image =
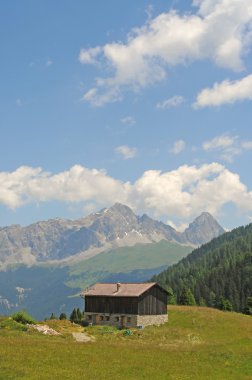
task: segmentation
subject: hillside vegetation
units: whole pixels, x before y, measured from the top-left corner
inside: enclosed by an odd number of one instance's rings
[[[163,240],[159,242],[150,244],[138,244],[133,247],[125,247],[119,248],[105,252],[82,262],[71,266],[69,271],[70,279],[67,284],[72,287],[84,287],[97,282],[138,282],[145,281],[153,274],[159,273],[163,269],[168,266],[178,262],[182,258],[186,256],[192,251],[192,247]]]
[[[189,255],[178,263],[169,268],[158,275],[153,277],[153,280],[157,281],[166,288],[171,288],[179,300],[184,289],[191,289],[197,303],[205,303],[209,306],[219,306],[224,299],[229,301],[234,311],[243,311],[246,306],[248,298],[252,296],[252,224],[245,227],[240,227],[217,238],[195,250]]]
[[[0,380],[17,380],[86,379],[105,379],[140,380],[144,379],[161,380],[250,380],[252,376],[252,317],[234,313],[227,313],[208,308],[171,306],[169,310],[169,323],[159,327],[148,327],[142,330],[132,330],[133,334],[129,336],[125,335],[124,331],[99,326],[83,328],[71,325],[69,321],[48,321],[51,327],[61,332],[62,336],[45,336],[32,330],[23,331],[16,322],[6,318],[0,320]],[[72,331],[84,331],[94,337],[93,342],[85,343],[76,343],[71,335]]]
[[[150,244],[139,244],[133,247],[124,247],[102,253],[96,256],[78,263],[71,266],[50,266],[44,265],[28,267],[22,266],[11,268],[5,271],[0,271],[0,314],[9,314],[19,309],[25,309],[36,318],[41,319],[47,317],[53,312],[58,315],[61,312],[70,313],[74,307],[78,307],[83,308],[83,301],[79,296],[80,292],[88,286],[96,282],[136,282],[147,281],[150,277],[159,272],[168,266],[175,263],[192,251],[192,247],[188,246],[184,246],[166,241],[159,241],[161,242]]]

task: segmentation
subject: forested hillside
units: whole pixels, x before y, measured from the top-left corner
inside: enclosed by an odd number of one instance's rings
[[[153,280],[158,282],[167,289],[169,289],[171,302],[185,303],[186,290],[193,293],[189,296],[194,296],[196,303],[224,309],[232,309],[236,311],[248,311],[251,303],[252,289],[252,224],[245,227],[240,227],[217,238],[195,250],[185,258],[175,265],[162,272],[158,275],[153,277]],[[190,303],[195,303],[193,298]]]

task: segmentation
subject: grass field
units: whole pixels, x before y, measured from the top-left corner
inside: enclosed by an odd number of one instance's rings
[[[252,380],[252,318],[244,315],[219,311],[207,308],[171,306],[169,310],[169,323],[159,327],[148,327],[142,330],[134,330],[132,336],[125,336],[122,331],[110,328],[93,327],[83,328],[72,326],[68,321],[50,321],[50,326],[63,333],[62,336],[45,336],[33,331],[24,331],[11,320],[0,319],[0,380],[17,379],[49,379],[89,379],[93,380],[108,379],[117,380],[121,379],[185,380],[231,380]],[[72,339],[71,331],[84,331],[95,338],[95,342],[89,343],[77,343]]]

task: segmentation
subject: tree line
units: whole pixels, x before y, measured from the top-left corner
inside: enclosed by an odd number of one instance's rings
[[[84,312],[83,312],[78,308],[74,308],[70,314],[69,319],[72,323],[74,323],[82,325],[86,325],[86,321],[84,319]],[[62,320],[68,320],[68,317],[66,313],[61,313],[58,318],[53,312],[49,318],[45,318],[45,321],[49,319],[49,320],[53,320],[57,319]]]
[[[152,281],[156,281],[168,291],[169,295],[169,303],[188,304],[195,304],[205,306],[215,307],[224,310],[232,310],[252,315],[252,224],[245,227],[240,227],[230,232],[226,233],[195,250],[185,258],[176,264],[152,278]]]

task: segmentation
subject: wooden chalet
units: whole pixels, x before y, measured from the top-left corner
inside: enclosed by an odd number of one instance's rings
[[[160,286],[156,283],[97,283],[82,293],[85,303],[85,318],[89,323],[103,325],[111,325],[119,327],[131,327],[153,325],[159,325],[168,321],[167,306],[167,292]]]

